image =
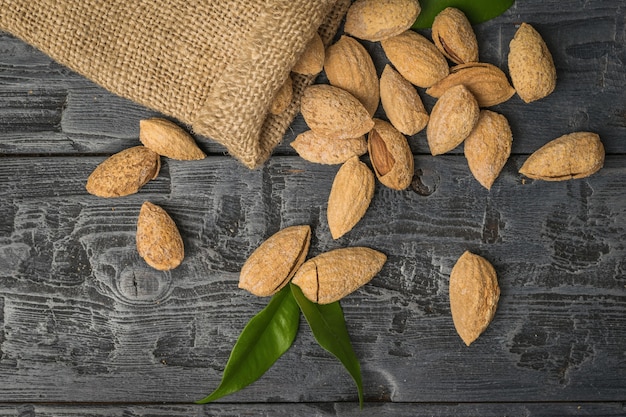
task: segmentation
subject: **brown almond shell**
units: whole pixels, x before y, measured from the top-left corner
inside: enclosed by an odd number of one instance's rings
[[[449,300],[453,322],[458,334],[467,346],[474,342],[486,329],[491,322],[495,314],[500,295],[500,290],[495,269],[484,257],[465,251],[457,261],[450,274],[449,291]]]
[[[136,193],[149,181],[157,177],[160,169],[160,158],[159,154],[144,146],[135,146],[116,153],[105,160],[94,169],[87,179],[86,190],[91,194],[101,197],[109,198],[126,196]]]
[[[303,293],[310,301],[320,304],[328,304],[339,300],[355,291],[372,280],[377,273],[381,270],[387,259],[386,255],[378,251],[364,247],[349,247],[332,250],[321,254],[305,262],[294,276],[292,282],[300,287]]]
[[[262,297],[271,296],[287,285],[290,280],[307,256],[310,244],[311,232],[310,225],[298,225],[285,228],[275,233],[257,247],[248,258],[240,270],[239,288],[244,289],[255,295]]]
[[[605,157],[605,150],[598,134],[590,132],[574,132],[562,136],[547,143],[529,156],[518,172],[530,178],[548,181],[558,181],[588,177],[602,168]]]

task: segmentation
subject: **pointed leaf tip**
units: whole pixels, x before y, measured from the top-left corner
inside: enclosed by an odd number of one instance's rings
[[[267,306],[250,320],[243,330],[233,348],[223,373],[222,380],[218,388],[206,397],[195,402],[199,404],[204,404],[236,392],[244,388],[259,379],[291,346],[297,333],[299,325],[300,310],[288,285],[273,296]]]
[[[360,365],[352,346],[346,325],[342,309],[338,301],[328,304],[320,304],[314,303],[305,297],[301,289],[296,284],[290,284],[293,295],[308,323],[318,344],[323,348],[335,356],[343,365],[353,379],[357,387],[360,407],[364,405],[362,379]]]

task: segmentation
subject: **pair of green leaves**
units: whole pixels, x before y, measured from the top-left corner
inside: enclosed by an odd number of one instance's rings
[[[240,390],[257,380],[289,349],[295,338],[299,327],[300,311],[304,315],[319,345],[338,358],[355,381],[358,391],[359,402],[362,408],[363,400],[363,392],[360,365],[351,344],[340,302],[322,305],[311,302],[303,294],[299,287],[291,283],[273,296],[268,305],[248,322],[234,346],[225,368],[221,382],[217,389],[197,403],[204,404]]]
[[[515,0],[420,0],[421,12],[412,27],[414,29],[421,29],[430,28],[436,15],[447,7],[454,7],[464,12],[464,13],[472,24],[477,24],[489,20],[498,16],[511,7]]]

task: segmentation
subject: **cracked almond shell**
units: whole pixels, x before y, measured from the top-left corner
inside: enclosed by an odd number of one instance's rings
[[[478,46],[476,37],[470,22],[462,11],[456,8],[448,7],[439,13],[435,18],[432,25],[432,34],[433,42],[437,47],[448,59],[457,64],[461,64],[465,63],[478,61]]]
[[[180,160],[197,160],[204,159],[206,156],[202,150],[198,147],[193,137],[178,125],[168,120],[160,118],[151,118],[140,121],[140,127],[139,138],[142,144],[160,155],[173,159]]]
[[[529,103],[543,98],[552,93],[556,85],[556,71],[551,53],[540,34],[530,25],[526,23],[522,23],[511,41],[509,46],[508,63],[510,76],[517,93],[524,102]]]
[[[500,291],[495,270],[491,264],[484,258],[466,251],[457,261],[450,274],[449,291],[449,300],[453,322],[457,332],[467,346],[476,340],[486,329],[494,317],[499,299]]]
[[[310,301],[320,304],[328,304],[339,300],[366,284],[381,270],[387,259],[386,255],[378,251],[364,247],[350,247],[332,250],[321,254],[305,262],[295,274],[292,283],[299,286],[304,294]]]
[[[548,181],[558,181],[588,177],[598,171],[604,165],[605,150],[598,134],[590,132],[575,132],[562,136],[547,143],[528,157],[518,172],[530,178]]]
[[[238,287],[258,296],[264,297],[273,295],[285,286],[305,260],[310,246],[311,230],[309,225],[285,227],[267,239],[251,254],[242,267]]]
[[[464,85],[470,90],[477,100],[480,107],[490,107],[504,102],[511,98],[515,93],[515,89],[511,86],[504,72],[494,65],[486,63],[468,63],[455,66],[450,69],[450,74],[426,90],[427,94],[438,99],[447,89],[460,84]]]
[[[505,116],[489,110],[481,110],[479,117],[478,122],[468,137],[464,140],[464,153],[468,162],[469,168],[473,175],[484,188],[490,189],[496,179],[499,175],[510,155],[512,144],[512,133],[508,122]]]
[[[329,196],[327,208],[327,218],[330,231],[333,239],[338,239],[352,229],[361,219],[369,207],[374,194],[375,186],[375,177],[373,172],[362,162],[355,156],[346,161],[339,169],[334,179]]]
[[[158,205],[146,201],[142,205],[137,223],[136,238],[136,244],[139,255],[145,260],[148,265],[158,270],[170,270],[175,268],[181,264],[184,258],[184,248],[182,238],[175,223],[166,211]]]
[[[378,180],[384,185],[392,189],[399,190],[405,190],[411,183],[414,172],[414,158],[406,137],[389,123],[379,119],[375,119],[375,124],[368,137],[368,149],[371,162]]]
[[[403,32],[409,29],[415,21],[421,10],[420,3],[416,0],[356,0],[347,11],[344,28],[345,32],[357,38],[374,42],[383,40]]]
[[[350,93],[340,88],[330,85],[318,84],[309,86],[303,92],[300,111],[309,128],[320,135],[340,139],[354,138],[364,135],[373,127],[374,123],[370,114],[360,101]]]
[[[136,146],[124,150],[111,156],[97,166],[87,179],[86,189],[89,193],[97,196],[106,198],[127,196],[135,193],[149,181],[157,177],[160,169],[160,158],[159,154],[144,146]]]

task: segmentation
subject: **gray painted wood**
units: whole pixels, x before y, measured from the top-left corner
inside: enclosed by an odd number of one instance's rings
[[[272,404],[214,404],[201,406],[179,405],[157,406],[144,405],[112,406],[93,405],[87,406],[74,406],[42,405],[32,404],[0,407],[0,416],[39,417],[98,417],[102,416],[113,417],[126,417],[130,416],[143,417],[213,416],[217,417],[244,416],[290,417],[302,415],[319,417],[330,416],[385,416],[408,417],[445,417],[449,416],[464,417],[482,416],[489,417],[499,417],[503,416],[518,417],[557,416],[561,417],[578,416],[598,416],[615,417],[624,415],[624,406],[620,403],[590,403],[579,402],[571,404],[543,403],[458,404],[410,404],[370,403],[362,410],[350,403]]]
[[[625,10],[619,0],[561,2],[520,1],[498,19],[476,26],[482,60],[505,68],[508,43],[521,21],[532,22],[542,34],[554,55],[559,79],[556,92],[538,103],[524,104],[516,97],[493,109],[507,115],[514,133],[513,154],[490,192],[473,180],[460,147],[446,156],[429,156],[424,131],[410,138],[417,169],[411,189],[397,193],[378,184],[372,205],[356,228],[338,241],[331,240],[326,220],[326,201],[337,166],[312,165],[299,158],[288,145],[307,125],[298,116],[270,161],[252,172],[228,156],[220,145],[198,136],[199,145],[211,155],[203,161],[183,162],[164,158],[161,173],[134,196],[104,200],[85,193],[87,175],[110,154],[138,144],[138,122],[157,113],[107,92],[6,33],[0,36],[0,415],[40,416],[107,415],[353,415],[509,415],[514,416],[623,415],[626,398],[626,179]],[[353,382],[335,359],[316,345],[304,320],[294,345],[260,381],[215,405],[187,406],[216,387],[233,344],[246,322],[268,302],[237,289],[238,271],[248,255],[265,239],[284,226],[308,223],[314,228],[310,256],[335,248],[362,245],[384,251],[390,260],[372,282],[342,301],[352,340],[363,369],[366,409],[359,413]],[[453,328],[448,305],[448,277],[455,260],[467,249],[486,257],[498,271],[502,294],[495,320],[471,347],[465,347]],[[516,173],[528,155],[548,140],[577,129],[599,132],[608,153],[604,169],[587,179],[555,183],[528,180]],[[136,253],[134,235],[139,208],[146,199],[163,206],[180,226],[187,258],[179,268],[167,273],[151,270]],[[381,72],[386,61],[380,45],[364,42]],[[435,101],[420,91],[428,109]]]
[[[249,254],[264,239],[284,226],[309,223],[314,228],[311,256],[337,247],[370,246],[389,255],[388,264],[370,284],[342,301],[357,353],[362,362],[368,400],[402,401],[516,401],[521,397],[533,401],[619,401],[626,390],[624,344],[626,208],[621,190],[626,179],[622,156],[609,157],[600,173],[585,180],[556,183],[522,181],[516,171],[524,157],[514,157],[489,193],[472,178],[462,158],[418,156],[415,163],[431,180],[434,191],[426,197],[411,190],[395,192],[378,185],[372,205],[359,225],[343,238],[333,242],[327,228],[324,203],[337,168],[310,164],[297,157],[275,157],[263,170],[249,171],[228,157],[213,157],[197,162],[166,161],[162,175],[134,196],[109,200],[87,195],[83,189],[86,176],[103,157],[7,158],[0,171],[4,184],[17,172],[21,181],[0,194],[5,219],[0,247],[3,286],[3,338],[0,372],[7,385],[0,393],[0,400],[85,401],[186,401],[199,398],[218,383],[231,346],[248,319],[266,302],[237,289],[237,272]],[[234,401],[315,401],[355,399],[353,384],[337,362],[315,345],[305,325],[295,345],[259,383],[232,397]],[[497,316],[485,334],[470,348],[464,346],[452,327],[447,298],[447,279],[455,260],[467,249],[487,257],[498,271],[502,294]],[[177,222],[185,240],[186,258],[182,266],[169,273],[152,271],[138,257],[133,241],[138,210],[145,198],[163,206]]]

